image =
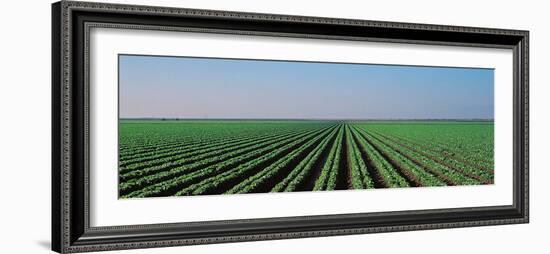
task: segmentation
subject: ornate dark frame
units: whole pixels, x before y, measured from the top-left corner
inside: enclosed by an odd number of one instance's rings
[[[528,223],[528,166],[528,116],[528,31],[357,20],[218,11],[96,3],[63,1],[52,4],[52,250],[64,253],[216,243],[354,234],[522,223]],[[89,47],[88,32],[92,27],[225,33],[273,36],[390,42],[435,45],[450,45],[513,49],[514,123],[514,156],[513,160],[514,180],[513,206],[503,206],[350,214],[185,223],[100,227],[89,227],[88,158],[88,51]]]

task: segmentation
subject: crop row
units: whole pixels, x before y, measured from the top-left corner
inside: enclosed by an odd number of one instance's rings
[[[291,150],[295,145],[305,141],[308,138],[313,137],[319,131],[309,132],[288,138],[282,138],[269,143],[265,143],[247,148],[245,152],[239,151],[214,158],[217,163],[208,163],[187,165],[164,172],[148,177],[137,179],[139,187],[135,188],[140,190],[129,193],[128,196],[143,197],[160,194],[168,192],[176,192],[183,189],[180,194],[184,193],[186,189],[185,187],[219,173],[225,173],[238,168],[243,165],[252,163],[259,158],[264,158],[269,161],[269,155],[273,156],[277,151],[286,149]]]
[[[410,143],[401,139],[394,137],[388,136],[378,133],[373,133],[380,137],[380,138],[399,145],[404,148],[403,149],[412,151],[418,154],[418,156],[423,158],[427,158],[441,165],[458,172],[464,175],[477,180],[485,184],[492,183],[494,175],[491,171],[483,169],[478,166],[476,166],[472,163],[469,163],[465,161],[459,160],[453,157],[446,156],[445,154],[440,154],[428,148],[416,146],[414,143]]]
[[[212,146],[209,145],[202,149],[199,148],[181,152],[173,156],[158,158],[145,161],[124,167],[120,169],[121,177],[123,178],[131,174],[139,175],[143,175],[144,172],[153,172],[160,171],[168,167],[192,163],[212,157],[219,156],[231,151],[249,147],[262,142],[280,138],[289,137],[301,134],[299,133],[289,133],[283,134],[267,135],[262,137],[245,139],[234,142],[230,142],[212,145]],[[155,169],[155,171],[150,170]]]

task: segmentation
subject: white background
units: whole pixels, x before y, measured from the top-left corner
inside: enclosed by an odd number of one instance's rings
[[[483,49],[467,47],[455,47],[321,40],[233,35],[155,31],[108,29],[92,29],[90,40],[91,63],[90,84],[90,200],[90,226],[105,226],[255,218],[409,210],[421,209],[508,205],[512,205],[513,177],[512,157],[513,151],[513,117],[511,113],[513,97],[513,62],[512,49]],[[117,187],[118,143],[118,76],[117,69],[119,52],[125,54],[243,58],[361,63],[494,68],[495,92],[495,185],[418,188],[404,188],[356,191],[308,192],[236,195],[222,195],[119,200]]]
[[[371,251],[439,253],[443,250],[447,253],[510,252],[524,252],[531,253],[544,252],[547,228],[550,224],[550,206],[547,196],[550,190],[547,180],[550,176],[546,163],[549,121],[545,112],[548,102],[550,78],[547,74],[550,63],[550,33],[544,23],[548,18],[544,1],[475,1],[466,0],[449,2],[439,1],[353,1],[349,0],[331,1],[280,0],[274,1],[218,0],[175,1],[128,1],[124,2],[242,11],[262,12],[397,21],[524,29],[531,31],[531,168],[531,224],[362,235],[242,243],[127,251],[122,253],[252,253],[288,253],[302,251],[321,253],[332,253],[356,250]],[[0,219],[1,253],[48,253],[50,233],[50,111],[50,1],[9,1],[3,5],[1,51],[2,72],[0,76],[0,106],[2,121],[0,136],[2,178],[0,184],[2,207]]]

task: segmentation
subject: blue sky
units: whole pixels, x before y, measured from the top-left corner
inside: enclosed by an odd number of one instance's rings
[[[122,55],[119,58],[119,110],[121,118],[225,118],[348,119],[494,119],[494,69],[484,69],[383,65],[244,60]]]

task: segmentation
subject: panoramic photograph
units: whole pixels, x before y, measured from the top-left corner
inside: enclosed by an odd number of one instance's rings
[[[343,63],[210,58],[167,56],[119,55],[119,125],[118,184],[119,198],[137,198],[257,193],[355,190],[420,187],[437,187],[494,184],[494,69]]]

